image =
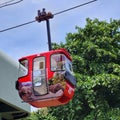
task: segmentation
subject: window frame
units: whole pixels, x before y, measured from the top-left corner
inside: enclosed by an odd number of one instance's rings
[[[20,78],[24,77],[28,75],[29,67],[29,60],[27,59],[24,59],[19,61],[19,65],[18,78]],[[24,68],[26,68],[27,73],[26,71],[26,74],[22,75],[20,75],[20,70],[25,70],[25,69],[21,69]],[[24,66],[21,62],[25,61],[26,60],[27,62],[27,67]]]
[[[45,95],[49,93],[48,86],[47,78],[46,65],[46,57],[44,56],[37,56],[33,58],[32,63],[33,67],[32,65],[32,84],[35,97],[36,96],[40,96]],[[34,83],[38,81],[34,81],[34,76],[35,78],[34,73],[34,71],[38,71],[38,73],[40,69],[41,70],[39,65],[39,69],[35,70],[37,69],[34,69],[34,64],[35,66],[34,62],[35,64],[35,59],[37,59],[38,57],[38,61],[40,61],[39,58],[44,58],[44,65],[42,66],[44,66],[43,70],[45,71],[43,75],[44,76],[41,75],[43,74],[38,75],[41,77],[40,79],[42,79],[43,76],[43,78],[44,80],[45,78],[46,90],[47,90],[46,93],[45,93],[41,95],[36,93],[35,88],[36,87],[38,87],[42,85],[42,84],[37,86],[33,85],[36,84]],[[39,63],[40,65],[40,62]],[[37,77],[37,76],[36,75],[36,77]]]
[[[61,71],[65,71],[66,70],[65,66],[65,62],[64,65],[64,69],[60,69],[56,70],[58,69],[54,70],[52,68],[52,56],[57,55],[63,55],[65,60],[63,61],[66,62],[66,58],[65,54],[61,53],[54,53],[56,54],[51,54],[50,59],[50,70],[53,72]],[[56,64],[56,66],[57,66],[57,65]]]

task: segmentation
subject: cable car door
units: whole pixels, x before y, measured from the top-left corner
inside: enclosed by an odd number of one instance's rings
[[[33,75],[32,79],[33,83],[33,91],[35,96],[39,96],[43,95],[48,94],[48,90],[47,81],[46,75],[45,62],[45,57],[40,57],[42,56],[35,58],[34,57],[33,64],[33,74],[31,75]]]

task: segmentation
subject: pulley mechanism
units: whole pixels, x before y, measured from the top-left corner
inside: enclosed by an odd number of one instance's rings
[[[38,10],[38,16],[35,17],[36,21],[40,22],[43,21],[51,19],[55,16],[50,12],[47,13],[44,7],[42,10],[42,13],[41,10]]]

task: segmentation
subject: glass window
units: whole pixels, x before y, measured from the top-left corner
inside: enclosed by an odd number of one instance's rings
[[[69,59],[66,58],[66,70],[70,72],[72,74],[73,74],[72,63]]]
[[[34,62],[33,69],[34,70],[44,70],[45,68],[45,57],[37,57],[39,58],[35,58],[33,62]]]
[[[33,84],[34,94],[37,95],[43,95],[48,93],[47,84],[45,70],[46,72],[45,65],[45,57],[38,57],[34,59],[33,62]]]
[[[20,61],[20,65],[21,64],[28,69],[28,60],[25,59],[25,60]]]
[[[65,70],[65,56],[62,54],[53,54],[51,57],[51,71],[54,71]]]
[[[21,60],[19,66],[19,77],[22,77],[27,75],[28,71],[28,60]]]

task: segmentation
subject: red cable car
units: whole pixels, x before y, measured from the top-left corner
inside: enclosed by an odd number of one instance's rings
[[[56,106],[68,103],[73,97],[76,83],[76,79],[75,78],[72,74],[73,74],[72,67],[72,60],[68,52],[64,49],[61,49],[57,50],[51,50],[51,51],[38,54],[31,55],[29,56],[23,57],[20,59],[19,60],[20,64],[19,71],[19,77],[16,83],[16,88],[18,91],[19,95],[23,101],[28,103],[35,107],[41,107]]]

